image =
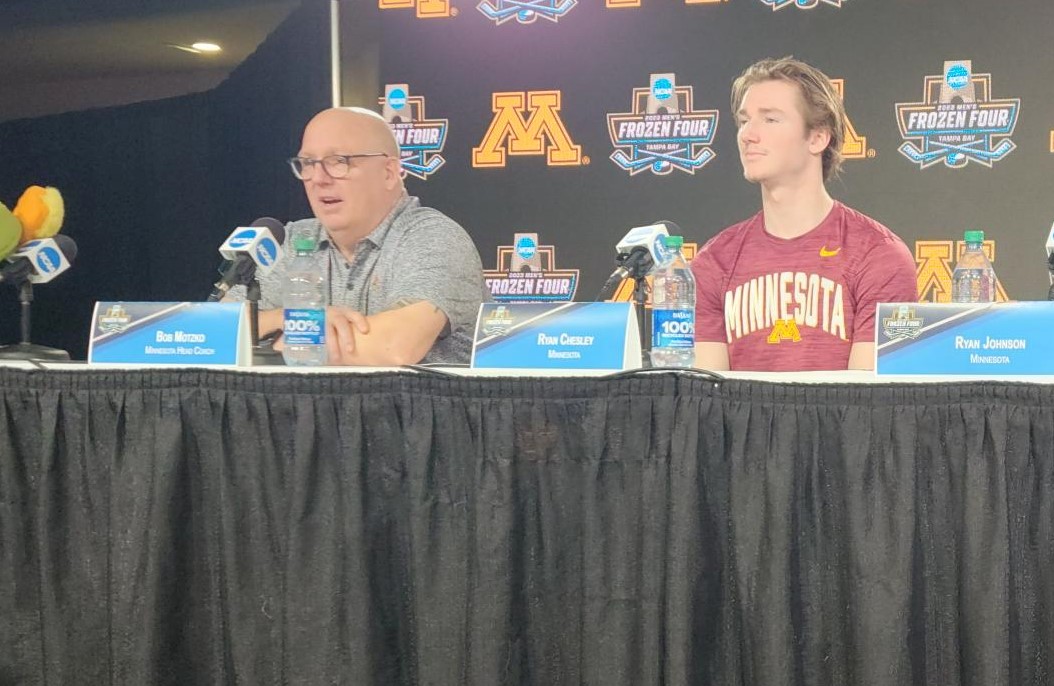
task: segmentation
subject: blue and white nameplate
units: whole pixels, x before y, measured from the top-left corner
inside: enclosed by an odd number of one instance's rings
[[[251,346],[247,306],[243,303],[207,303],[97,302],[93,315],[88,355],[88,363],[202,365],[251,365]]]
[[[1014,375],[1054,375],[1054,301],[981,304],[948,304],[924,303],[879,305],[876,320],[876,373],[912,375],[932,374],[993,376]]]
[[[637,320],[630,303],[601,303],[570,303],[559,305],[536,303],[511,304],[487,303],[481,305],[476,326],[471,367],[481,369],[594,370],[614,371],[640,368],[641,352]]]

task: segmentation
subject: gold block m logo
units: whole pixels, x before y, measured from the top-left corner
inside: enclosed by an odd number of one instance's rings
[[[581,147],[573,142],[559,114],[561,107],[561,91],[531,91],[527,92],[506,92],[494,93],[492,97],[492,110],[495,116],[478,147],[473,148],[473,167],[504,167],[506,163],[506,152],[511,155],[546,155],[548,166],[574,166],[583,164]]]
[[[378,5],[380,9],[408,9],[416,6],[416,16],[420,18],[427,18],[450,17],[451,16],[450,0],[378,0]]]

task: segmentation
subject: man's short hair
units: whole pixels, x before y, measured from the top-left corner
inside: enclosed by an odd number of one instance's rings
[[[837,175],[841,168],[846,116],[843,100],[828,77],[821,71],[801,61],[789,56],[777,59],[764,59],[748,67],[733,83],[731,96],[732,114],[736,118],[747,90],[757,83],[778,80],[797,85],[803,106],[802,112],[808,130],[827,129],[830,133],[829,144],[822,154],[823,177],[825,181]]]

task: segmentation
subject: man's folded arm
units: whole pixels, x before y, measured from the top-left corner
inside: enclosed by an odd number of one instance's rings
[[[398,366],[418,363],[427,355],[448,324],[447,316],[439,307],[428,301],[422,300],[415,302],[400,301],[393,308],[366,317],[348,308],[335,307],[327,308],[327,347],[329,354],[329,365]]]

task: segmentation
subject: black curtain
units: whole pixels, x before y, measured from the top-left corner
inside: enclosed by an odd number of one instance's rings
[[[710,381],[667,375],[611,380],[450,379],[415,375],[258,375],[209,371],[39,372],[0,370],[0,684],[462,684],[735,685],[956,684],[1038,686],[1054,681],[1054,387],[1029,385],[823,386]]]
[[[79,253],[74,268],[53,282],[36,288],[33,314],[34,342],[67,349],[77,359],[85,358],[92,306],[99,300],[162,301],[203,300],[217,276],[218,246],[234,227],[271,214],[285,221],[310,215],[302,189],[283,161],[298,150],[301,130],[313,113],[329,105],[329,52],[328,3],[323,0],[306,0],[222,84],[212,91],[145,103],[0,123],[0,201],[11,208],[27,185],[53,185],[61,190],[67,207],[63,232],[78,242]],[[0,293],[0,343],[18,341],[18,302],[13,288]]]

